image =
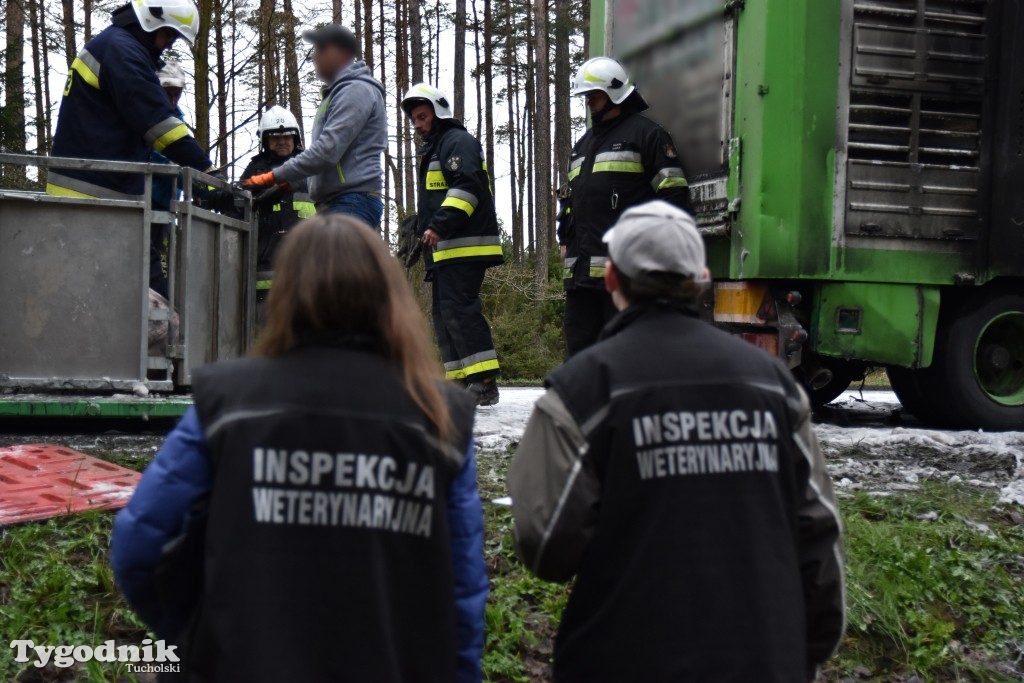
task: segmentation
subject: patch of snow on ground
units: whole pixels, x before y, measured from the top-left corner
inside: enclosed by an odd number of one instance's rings
[[[886,422],[901,405],[893,392],[849,390],[830,406],[837,423],[823,422],[815,425],[815,431],[827,458],[830,472],[840,493],[861,490],[878,493],[917,489],[922,481],[932,480],[1001,490],[1001,502],[1024,504],[1024,432],[947,431],[914,427],[906,421],[893,426]],[[477,447],[484,450],[505,450],[519,442],[536,400],[544,393],[542,388],[502,388],[499,406],[477,410],[475,432]]]

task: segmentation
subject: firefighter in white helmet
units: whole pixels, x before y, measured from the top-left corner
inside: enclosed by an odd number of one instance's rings
[[[642,114],[648,107],[629,75],[616,60],[606,57],[596,57],[583,63],[573,79],[571,95],[585,97],[592,125],[574,147],[567,162],[568,188],[563,188],[558,223],[558,237],[563,260],[563,278],[566,294],[564,329],[568,356],[572,356],[595,342],[616,311],[604,284],[605,264],[608,254],[603,235],[627,208],[658,198],[685,209],[689,203],[687,182],[671,136],[656,123]]]
[[[262,303],[268,294],[272,284],[273,259],[279,245],[289,230],[301,220],[316,215],[316,210],[308,192],[307,182],[305,178],[285,184],[275,185],[265,190],[255,192],[254,205],[258,216],[257,303]],[[296,117],[287,109],[276,105],[269,108],[260,119],[258,128],[260,151],[248,164],[241,177],[242,181],[262,174],[269,173],[300,153],[304,148],[302,133]]]
[[[112,24],[86,43],[72,63],[62,101],[51,152],[52,156],[146,163],[155,149],[176,164],[206,171],[213,166],[207,154],[198,144],[161,87],[157,74],[161,54],[180,37],[192,44],[199,28],[200,17],[193,0],[135,0],[113,11]],[[137,199],[145,192],[143,176],[91,170],[52,169],[49,174],[47,192],[65,196]]]
[[[432,283],[434,329],[448,378],[465,384],[480,405],[493,405],[500,399],[496,379],[499,365],[489,325],[483,314],[479,294],[486,269],[503,263],[503,252],[488,172],[480,144],[453,115],[450,103],[441,91],[425,82],[410,88],[401,103],[424,144],[420,151],[418,217],[417,234],[423,246],[428,278]]]

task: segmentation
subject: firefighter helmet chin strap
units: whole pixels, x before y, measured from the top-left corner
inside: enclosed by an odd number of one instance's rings
[[[612,102],[611,98],[607,98],[605,106],[602,109],[595,113],[591,111],[591,119],[594,124],[598,124],[602,123],[605,117],[609,113],[615,108],[619,106]]]

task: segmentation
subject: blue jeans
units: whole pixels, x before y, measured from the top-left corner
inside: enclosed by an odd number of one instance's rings
[[[331,200],[317,211],[322,214],[336,214],[353,216],[368,224],[371,228],[379,232],[384,206],[380,197],[367,193],[346,193],[338,196]]]

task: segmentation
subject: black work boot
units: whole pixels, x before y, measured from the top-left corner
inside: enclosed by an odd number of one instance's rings
[[[478,406],[491,406],[496,405],[499,401],[499,392],[497,382],[493,377],[485,380],[467,383],[467,390],[475,396]]]

